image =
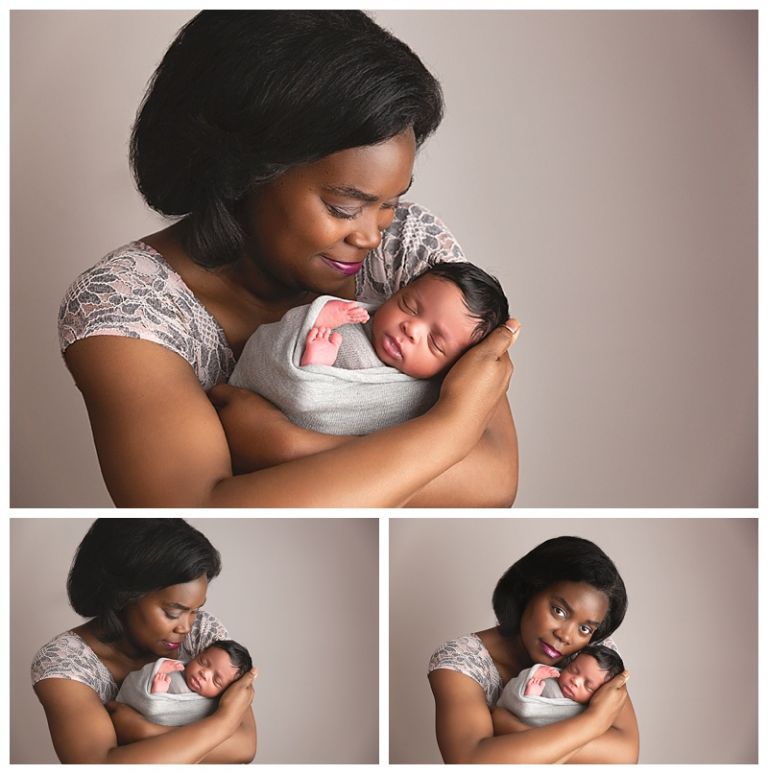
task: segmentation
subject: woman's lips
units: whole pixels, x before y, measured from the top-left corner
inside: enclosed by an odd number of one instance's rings
[[[175,650],[179,648],[181,643],[177,642],[163,641],[162,643],[165,648],[171,650]]]
[[[542,640],[540,640],[540,646],[542,650],[548,658],[559,659],[563,656],[560,652],[550,646]]]
[[[325,255],[320,255],[321,259],[329,266],[338,272],[345,276],[351,276],[357,273],[361,268],[364,261],[354,262],[353,263],[336,261]]]

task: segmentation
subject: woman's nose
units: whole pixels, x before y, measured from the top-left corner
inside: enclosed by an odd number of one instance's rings
[[[191,631],[191,620],[185,616],[181,616],[178,621],[174,631],[185,634]]]
[[[362,215],[359,219],[354,222],[352,231],[348,236],[346,241],[358,249],[371,250],[375,249],[381,243],[381,228],[377,219],[374,213]]]

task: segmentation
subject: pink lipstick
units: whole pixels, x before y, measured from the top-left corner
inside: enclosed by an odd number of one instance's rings
[[[162,643],[165,648],[169,650],[175,650],[179,648],[181,643],[179,642],[175,642],[163,641]]]
[[[563,656],[560,652],[550,646],[542,640],[539,641],[541,649],[548,658],[559,660]]]
[[[363,264],[363,261],[355,262],[354,263],[340,262],[332,259],[325,255],[320,256],[325,263],[336,271],[345,276],[351,276],[359,272]]]

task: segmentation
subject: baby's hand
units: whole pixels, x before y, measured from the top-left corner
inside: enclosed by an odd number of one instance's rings
[[[332,332],[330,327],[312,327],[308,333],[304,352],[300,362],[300,366],[315,365],[333,366],[339,351],[343,337],[338,332]]]
[[[542,694],[544,687],[544,679],[534,676],[528,680],[524,694],[526,696],[539,696]]]
[[[540,679],[555,678],[559,676],[560,670],[554,667],[546,665],[541,665],[536,671],[536,677]]]
[[[151,693],[167,693],[170,687],[170,676],[166,672],[158,671],[153,678],[152,681]]]
[[[163,661],[158,668],[158,673],[165,673],[183,670],[184,669],[184,665],[181,661],[168,659]]]
[[[320,312],[315,322],[315,327],[324,328],[335,328],[345,324],[366,322],[369,318],[368,312],[364,309],[355,301],[331,300],[326,303]]]

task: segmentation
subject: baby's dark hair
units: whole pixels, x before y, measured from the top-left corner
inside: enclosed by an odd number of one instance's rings
[[[238,679],[252,669],[252,660],[248,650],[243,646],[237,642],[232,640],[218,640],[208,644],[208,648],[215,647],[223,650],[228,654],[231,664],[238,669],[237,675],[235,679]]]
[[[590,655],[596,660],[600,669],[607,672],[606,682],[624,671],[625,667],[622,659],[616,651],[604,645],[590,645],[581,649],[577,655]]]
[[[479,267],[469,262],[438,262],[413,279],[414,281],[425,276],[434,276],[447,280],[457,286],[463,295],[464,303],[473,318],[478,320],[473,335],[473,343],[477,343],[490,333],[493,329],[506,322],[509,317],[508,301],[498,280]]]

